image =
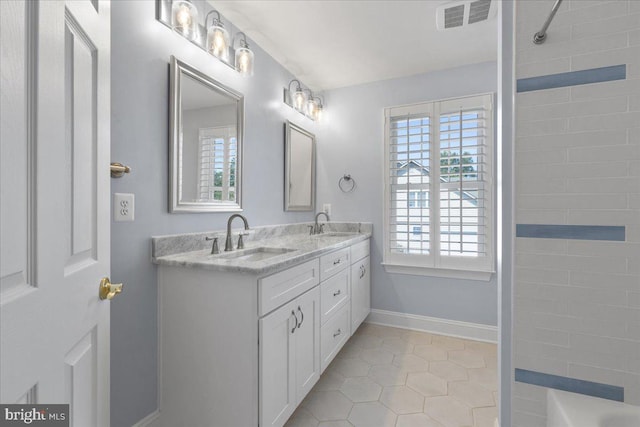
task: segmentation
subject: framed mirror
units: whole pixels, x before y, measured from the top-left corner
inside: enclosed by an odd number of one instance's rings
[[[242,180],[242,150],[244,111],[244,97],[238,93],[172,56],[170,67],[170,199],[169,208],[170,212],[241,212]]]
[[[285,200],[284,207],[285,211],[314,211],[315,205],[315,135],[288,121],[285,124]]]

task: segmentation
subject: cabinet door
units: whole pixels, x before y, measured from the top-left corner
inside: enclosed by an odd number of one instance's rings
[[[296,307],[296,312],[299,322],[298,327],[294,335],[296,374],[296,404],[300,403],[319,379],[320,373],[320,288],[316,287],[294,300]]]
[[[296,397],[294,341],[298,323],[296,319],[297,302],[295,300],[259,320],[259,409],[260,427],[281,427],[294,411],[297,404]]]
[[[351,266],[351,283],[352,287],[351,302],[351,334],[353,334],[368,315],[370,311],[370,257],[366,257]]]

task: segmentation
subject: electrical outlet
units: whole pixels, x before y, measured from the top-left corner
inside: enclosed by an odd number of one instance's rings
[[[323,213],[324,211],[327,215],[331,215],[331,204],[327,203],[323,204]]]
[[[135,206],[134,205],[134,194],[128,193],[114,193],[113,210],[114,221],[134,221]]]

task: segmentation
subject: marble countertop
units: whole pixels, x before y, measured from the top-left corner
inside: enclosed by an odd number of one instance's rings
[[[155,264],[212,270],[260,275],[272,273],[314,258],[326,253],[342,248],[347,247],[371,237],[371,227],[361,227],[358,223],[358,229],[352,229],[341,227],[334,227],[340,231],[328,230],[324,234],[312,235],[305,233],[290,234],[276,233],[263,239],[252,239],[246,241],[244,250],[235,250],[231,252],[224,252],[224,239],[219,240],[220,254],[211,254],[209,245],[207,249],[187,250],[179,253],[163,254],[164,250],[159,250],[158,240],[167,238],[154,238],[153,246],[154,255],[151,259]],[[235,255],[249,255],[254,252],[256,248],[267,248],[266,251],[275,252],[288,248],[288,252],[278,253],[265,259],[251,260],[252,256],[234,258]],[[170,238],[177,239],[176,235]]]

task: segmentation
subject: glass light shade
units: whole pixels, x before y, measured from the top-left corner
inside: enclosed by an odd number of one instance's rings
[[[207,29],[207,51],[214,56],[227,62],[229,58],[229,32],[217,22],[216,21]]]
[[[243,76],[252,76],[254,67],[254,53],[247,47],[243,46],[236,49],[235,54],[235,67],[238,72]]]
[[[186,0],[177,0],[172,2],[171,22],[172,28],[183,36],[194,41],[198,39],[198,13],[197,8],[193,4]]]
[[[295,91],[291,92],[291,102],[294,108],[299,111],[304,112],[304,109],[306,105],[307,96],[305,92],[300,88],[298,87]]]
[[[312,117],[313,117],[314,120],[319,121],[321,120],[322,116],[323,109],[323,105],[322,104],[318,104]]]
[[[310,98],[307,102],[307,114],[311,117],[315,119],[314,117],[315,117],[317,106],[318,105],[314,99]]]

